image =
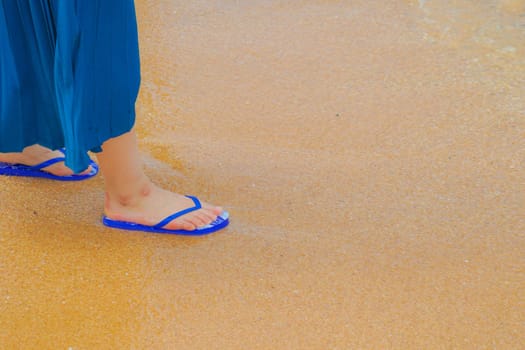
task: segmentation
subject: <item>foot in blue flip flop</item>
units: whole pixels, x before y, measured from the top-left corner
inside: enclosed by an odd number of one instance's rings
[[[15,161],[15,162],[0,162],[0,175],[7,176],[32,177],[50,179],[60,181],[78,181],[87,179],[95,176],[98,172],[98,165],[92,161],[87,171],[79,174],[73,174],[68,168],[64,169],[60,169],[60,163],[65,162],[65,149],[57,151],[60,155],[34,165],[27,165],[16,162],[15,159],[19,159],[24,157],[23,153],[17,154],[8,154],[11,156],[5,156],[7,159]],[[36,145],[31,147],[29,152],[42,153],[51,153],[51,151]],[[61,167],[65,167],[63,163]]]
[[[229,216],[228,212],[224,211],[214,220],[210,223],[192,230],[174,229],[169,229],[165,227],[175,220],[185,215],[196,211],[202,208],[202,205],[198,198],[191,196],[185,196],[193,201],[193,206],[170,215],[154,225],[147,225],[135,223],[127,221],[117,220],[112,219],[106,216],[103,217],[103,224],[109,227],[126,230],[141,231],[155,233],[186,235],[190,235],[195,236],[208,234],[224,228],[229,224]]]

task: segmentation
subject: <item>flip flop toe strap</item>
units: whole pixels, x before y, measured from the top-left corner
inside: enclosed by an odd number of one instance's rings
[[[65,157],[58,157],[46,161],[31,167],[29,168],[36,170],[40,170],[47,167],[57,163],[65,161]]]
[[[194,206],[175,213],[167,217],[153,227],[153,228],[158,229],[160,229],[167,225],[167,224],[180,217],[191,212],[198,210],[202,208],[202,206],[198,198],[193,196],[185,196],[188,198],[192,199],[193,203],[194,201]]]

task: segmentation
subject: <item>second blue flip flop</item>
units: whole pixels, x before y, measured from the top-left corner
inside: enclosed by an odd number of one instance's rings
[[[65,149],[60,150],[64,155],[64,156],[54,158],[33,166],[0,162],[0,175],[7,176],[32,177],[39,178],[43,178],[60,181],[78,181],[87,179],[93,177],[97,174],[99,169],[97,164],[91,160],[90,167],[91,165],[91,171],[84,174],[75,174],[64,176],[55,175],[45,171],[44,168],[57,163],[65,161],[65,153]]]

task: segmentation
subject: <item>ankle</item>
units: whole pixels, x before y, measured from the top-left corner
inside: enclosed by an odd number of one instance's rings
[[[106,212],[112,212],[119,209],[130,208],[137,207],[143,200],[151,195],[155,188],[155,187],[147,178],[136,183],[136,185],[127,187],[118,186],[117,188],[107,188],[105,195],[105,208]]]

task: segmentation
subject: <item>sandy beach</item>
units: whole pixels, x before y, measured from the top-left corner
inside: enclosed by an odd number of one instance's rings
[[[142,62],[142,86],[137,106],[137,129],[148,175],[157,183],[178,192],[192,194],[228,209],[232,218],[228,230],[198,238],[128,232],[105,228],[101,222],[104,195],[102,177],[79,183],[59,183],[37,179],[0,178],[0,349],[524,349],[525,335],[525,0],[454,1],[410,0],[381,1],[271,0],[136,0]]]

